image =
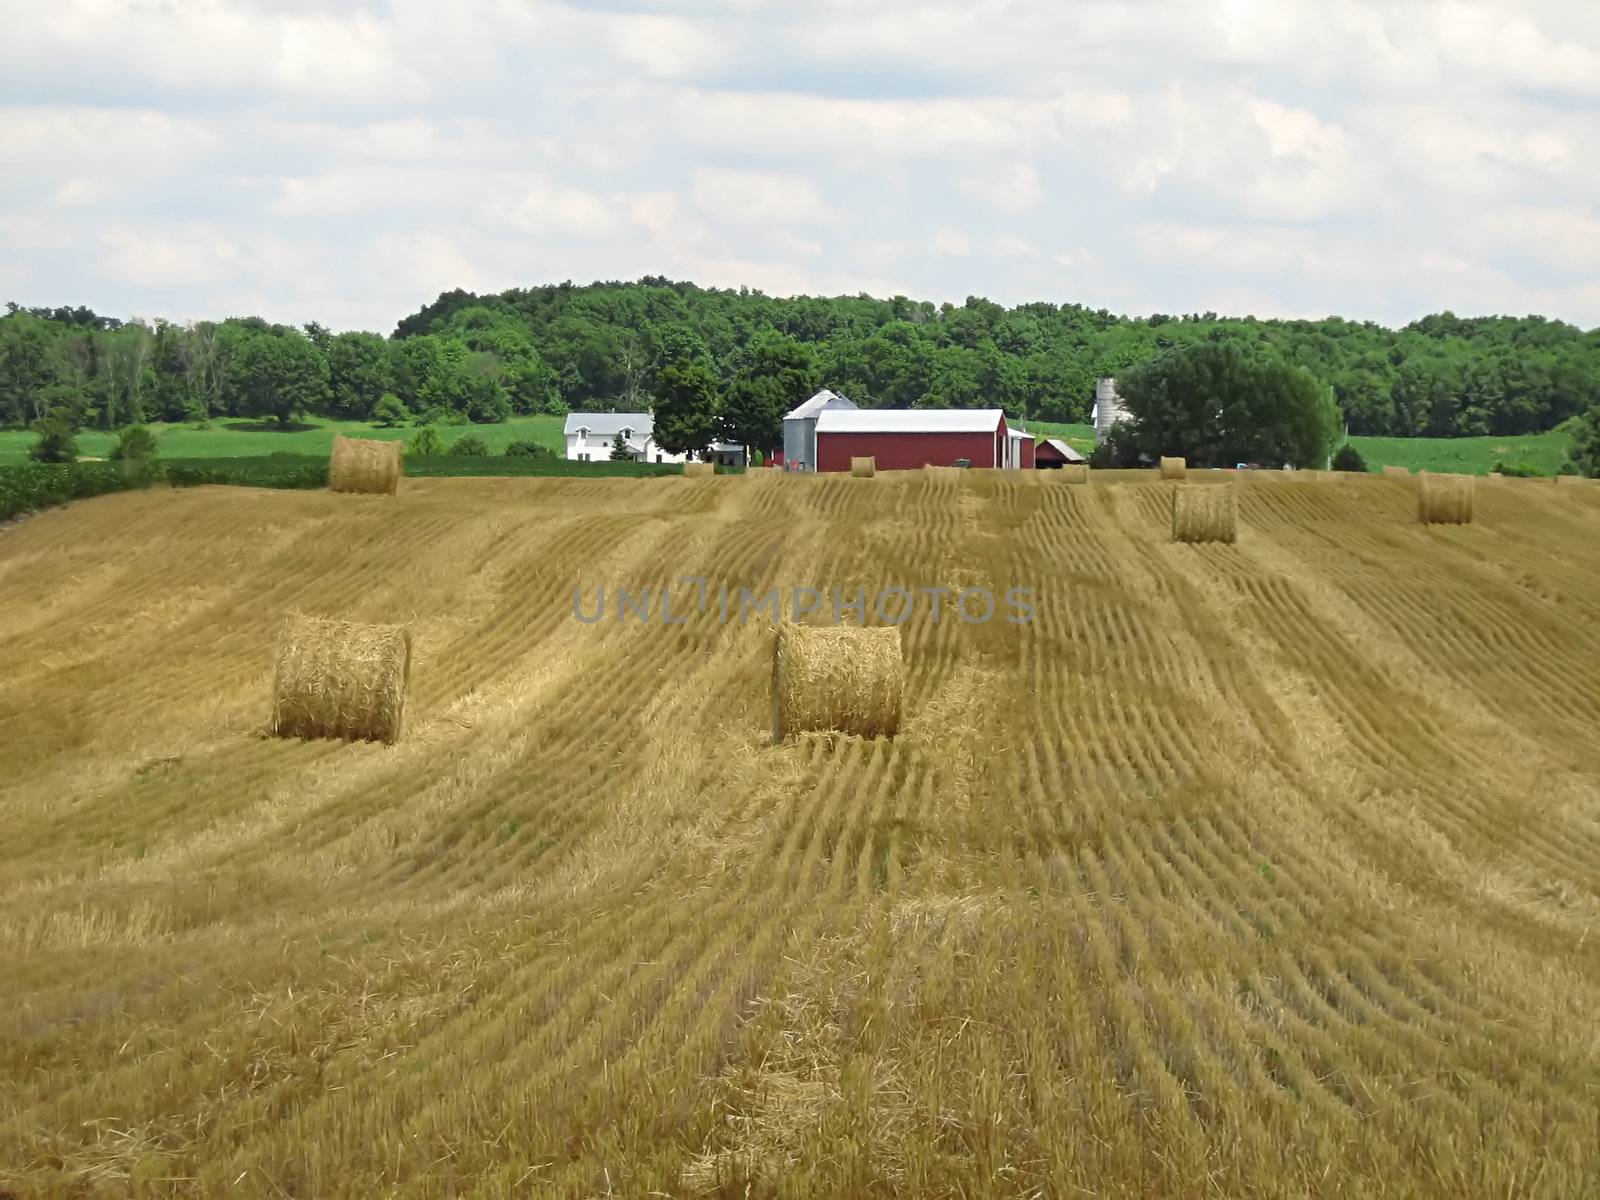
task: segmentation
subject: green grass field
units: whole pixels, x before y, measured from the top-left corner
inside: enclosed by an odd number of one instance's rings
[[[1398,438],[1354,437],[1350,439],[1374,472],[1388,465],[1445,473],[1488,474],[1497,462],[1524,463],[1547,475],[1554,475],[1571,454],[1571,436],[1558,430],[1540,434],[1509,437],[1439,438]],[[1038,437],[1062,437],[1086,456],[1095,447],[1092,425],[1046,423],[1029,421],[1026,427]]]
[[[148,426],[157,438],[161,458],[213,458],[262,456],[277,453],[326,456],[336,433],[375,439],[409,439],[417,430],[413,427],[383,428],[364,422],[322,420],[310,417],[290,431],[278,430],[269,423],[228,419],[214,421],[209,427],[198,429],[185,424],[154,423]],[[438,427],[446,445],[469,433],[482,438],[497,454],[508,444],[516,440],[531,440],[564,454],[561,417],[542,415],[516,418],[504,424]],[[36,435],[26,430],[0,430],[0,465],[25,460]],[[105,457],[117,440],[115,434],[90,431],[78,435],[78,447],[82,457]]]
[[[1387,465],[1442,472],[1487,474],[1498,461],[1527,463],[1544,474],[1554,475],[1571,452],[1571,437],[1560,430],[1537,435],[1448,439],[1430,438],[1351,438],[1374,472]],[[287,432],[259,422],[222,419],[201,430],[182,424],[152,424],[162,458],[213,458],[262,456],[275,453],[326,455],[336,433],[380,439],[410,438],[415,428],[382,428],[360,422],[326,421],[312,418]],[[512,441],[526,439],[545,445],[560,455],[564,450],[561,417],[543,415],[516,418],[504,424],[449,427],[439,429],[447,445],[469,432],[482,438],[496,454]],[[1094,449],[1092,425],[1029,421],[1026,428],[1037,436],[1062,437],[1085,455]],[[24,430],[0,430],[0,465],[25,460],[36,435]],[[87,431],[78,437],[79,452],[86,457],[105,457],[115,442],[115,434]]]

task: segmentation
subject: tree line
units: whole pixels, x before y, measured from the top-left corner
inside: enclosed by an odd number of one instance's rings
[[[182,325],[161,321],[118,321],[82,308],[8,308],[0,320],[0,426],[28,426],[55,413],[89,427],[114,428],[141,421],[202,421],[221,416],[255,416],[288,422],[301,413],[360,420],[496,422],[515,414],[647,408],[659,392],[683,391],[685,365],[694,364],[692,385],[714,393],[718,427],[756,445],[771,444],[780,413],[823,383],[867,407],[1001,407],[1024,418],[1083,422],[1092,403],[1095,378],[1125,374],[1173,349],[1217,342],[1302,369],[1331,390],[1341,418],[1353,434],[1450,436],[1541,432],[1600,404],[1600,333],[1536,316],[1463,318],[1442,312],[1394,330],[1370,322],[1269,320],[1201,314],[1131,318],[1069,304],[1031,303],[1009,308],[975,297],[958,306],[893,297],[776,298],[745,289],[721,291],[649,276],[637,282],[569,283],[483,295],[454,290],[400,321],[392,335],[276,325],[252,316]]]

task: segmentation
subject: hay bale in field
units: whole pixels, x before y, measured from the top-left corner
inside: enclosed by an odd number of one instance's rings
[[[859,457],[852,456],[851,461],[851,476],[858,478],[873,478],[875,474],[875,457],[871,456]]]
[[[864,736],[892,736],[898,732],[902,704],[903,676],[899,626],[866,628],[844,627],[810,627],[784,621],[776,630],[772,672],[772,730],[774,743],[804,731],[833,731]]]
[[[411,636],[407,626],[362,624],[290,614],[281,629],[276,652],[273,697],[272,728],[276,736],[380,741],[392,744],[399,738],[411,658]]]
[[[1381,471],[1382,475],[1386,478],[1409,482],[1413,478],[1410,472],[1407,468],[1396,466],[1384,466]]]
[[[1237,531],[1237,488],[1230,483],[1205,486],[1185,484],[1174,489],[1172,515],[1173,540],[1181,542],[1197,543],[1212,542],[1235,543]]]
[[[683,466],[683,476],[690,478],[698,478],[711,477],[715,475],[715,464],[704,462],[686,462]]]
[[[1159,466],[1160,478],[1164,480],[1183,480],[1186,476],[1186,459],[1182,457],[1164,457],[1160,458]]]
[[[328,489],[335,492],[395,495],[403,471],[403,443],[397,440],[358,439],[336,434],[331,452],[328,477]]]
[[[1090,477],[1090,467],[1082,464],[1069,464],[1063,466],[1059,469],[1063,482],[1071,484],[1088,484]]]
[[[1468,476],[1424,473],[1420,478],[1418,497],[1419,520],[1424,523],[1466,524],[1473,520],[1475,478]]]

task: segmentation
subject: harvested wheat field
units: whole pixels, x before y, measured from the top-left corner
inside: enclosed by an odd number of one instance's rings
[[[0,1187],[17,1196],[620,1196],[1579,1197],[1600,1188],[1600,488],[1483,489],[1471,525],[1421,525],[1413,490],[1385,481],[1239,483],[1237,544],[1173,544],[1170,486],[1132,481],[1063,488],[1042,472],[927,471],[853,479],[765,474],[707,479],[409,480],[398,498],[207,488],[108,495],[0,530]],[[771,736],[772,620],[718,613],[720,588],[867,588],[887,588],[1032,589],[1033,621],[964,622],[921,602],[901,629],[903,692],[895,737]],[[403,728],[396,745],[271,737],[274,642],[288,613],[409,628],[413,646]],[[704,605],[678,587],[672,620],[595,617],[597,590],[660,588],[687,575],[706,578]]]

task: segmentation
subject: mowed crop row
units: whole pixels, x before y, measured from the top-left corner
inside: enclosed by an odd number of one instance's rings
[[[1422,526],[1408,485],[1375,478],[1243,485],[1235,546],[1172,543],[1169,485],[1127,477],[1072,487],[1041,473],[933,471],[858,479],[757,474],[701,480],[409,480],[396,498],[202,488],[105,496],[0,530],[0,1187],[22,1195],[710,1195],[1579,1196],[1600,1190],[1600,1049],[1600,488],[1481,484],[1472,525]],[[768,619],[717,619],[718,590],[938,588],[1032,589],[1033,620],[971,623],[919,603],[902,631],[907,685],[900,734],[876,741],[813,734],[770,745]],[[415,650],[404,734],[396,747],[268,738],[273,637],[286,612],[412,625]],[[702,576],[713,600],[684,623],[574,620],[572,590],[654,589]]]

